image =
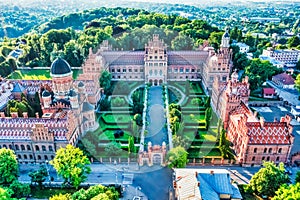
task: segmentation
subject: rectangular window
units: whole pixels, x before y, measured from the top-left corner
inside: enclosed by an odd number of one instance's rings
[[[130,72],[132,72],[132,69],[127,70]]]
[[[134,70],[137,74],[138,70],[138,69],[134,69]]]
[[[191,72],[195,72],[195,69],[191,69]]]
[[[189,73],[189,69],[186,69],[186,73]]]
[[[140,68],[140,72],[144,72],[144,69],[142,68]]]
[[[174,72],[177,73],[178,73],[178,68],[174,68]]]
[[[121,71],[119,67],[117,70],[117,72],[120,72]]]
[[[123,68],[123,72],[126,72],[126,68]]]
[[[183,73],[184,69],[185,68],[180,68],[180,73]]]

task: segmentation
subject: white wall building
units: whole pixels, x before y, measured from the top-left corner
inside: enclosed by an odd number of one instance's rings
[[[277,61],[284,63],[285,66],[288,67],[295,67],[297,63],[300,59],[300,51],[298,50],[291,50],[287,49],[283,50],[274,50],[271,48],[266,49],[268,50],[263,50],[263,51],[262,55],[265,56],[272,58],[273,58]]]
[[[234,45],[239,47],[240,54],[241,53],[248,53],[249,51],[249,46],[247,44],[243,43],[242,43],[238,42],[240,43],[235,43]]]

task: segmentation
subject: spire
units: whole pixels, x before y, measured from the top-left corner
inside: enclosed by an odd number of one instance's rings
[[[230,40],[229,30],[228,27],[226,27],[225,32],[222,37],[221,46],[223,48],[229,48],[230,46],[229,42]]]

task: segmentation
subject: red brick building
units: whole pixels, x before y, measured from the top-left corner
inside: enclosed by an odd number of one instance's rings
[[[261,165],[263,161],[285,162],[289,161],[290,152],[294,141],[294,137],[292,134],[291,117],[289,116],[282,117],[279,121],[267,122],[262,118],[256,117],[257,113],[253,113],[247,105],[250,93],[248,79],[247,77],[240,82],[238,80],[237,72],[234,72],[230,80],[226,83],[220,83],[217,78],[214,84],[212,96],[212,106],[213,108],[224,123],[224,127],[227,131],[227,138],[232,142],[234,151],[235,151],[237,161],[244,166]]]

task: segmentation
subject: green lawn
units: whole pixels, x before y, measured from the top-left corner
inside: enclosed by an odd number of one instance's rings
[[[50,71],[51,70],[43,69],[31,69],[29,70],[16,70],[7,77],[9,79],[26,80],[51,80]],[[81,72],[82,74],[82,70],[79,70],[75,69],[77,70],[72,70],[73,72],[73,79],[76,79]]]
[[[104,122],[109,123],[130,123],[132,119],[132,116],[128,113],[129,114],[124,114],[110,113],[106,113],[102,115],[102,117],[104,121]]]

